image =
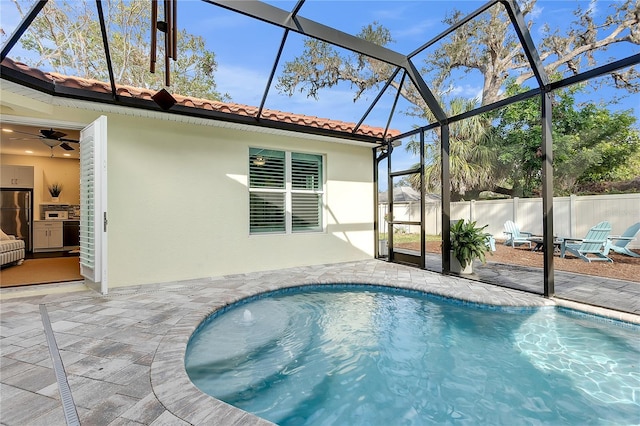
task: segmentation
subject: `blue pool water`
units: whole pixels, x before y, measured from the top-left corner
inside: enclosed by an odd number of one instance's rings
[[[414,292],[368,287],[358,290],[350,288],[277,293],[234,306],[204,322],[189,341],[185,363],[190,378],[203,392],[281,425],[420,425],[438,423],[475,424],[639,424],[640,417],[640,327],[604,320],[559,309],[500,309],[464,304]]]

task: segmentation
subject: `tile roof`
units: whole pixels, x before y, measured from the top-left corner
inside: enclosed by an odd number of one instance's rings
[[[111,88],[109,83],[96,80],[64,75],[54,72],[45,72],[9,58],[5,58],[2,62],[2,66],[15,70],[43,81],[50,82],[58,86],[91,91],[97,93],[111,94]],[[275,110],[262,109],[261,119],[346,133],[352,133],[357,123],[347,122]],[[250,117],[256,117],[258,113],[258,107],[234,103],[214,101],[203,99],[172,94],[178,105],[228,114]],[[148,100],[152,100],[155,90],[116,84],[116,92],[118,96]],[[382,139],[384,135],[384,128],[361,125],[355,134]],[[388,136],[397,136],[400,132],[395,130],[388,130]]]

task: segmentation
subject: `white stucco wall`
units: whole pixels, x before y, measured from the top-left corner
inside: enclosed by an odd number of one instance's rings
[[[371,148],[302,138],[207,126],[163,121],[117,114],[103,114],[108,116],[108,265],[109,287],[113,287],[172,281],[306,265],[366,259],[373,256],[373,193]],[[247,182],[249,146],[322,154],[325,156],[326,188],[326,232],[285,235],[250,236],[248,221],[249,212]],[[54,106],[51,112],[10,110],[11,114],[87,123],[98,117],[100,113],[73,108]]]
[[[109,270],[111,286],[166,281],[281,268],[285,267],[362,259],[373,256],[372,211],[373,200],[371,150],[366,148],[227,129],[161,122],[141,124],[140,119],[109,117],[108,178],[109,224]],[[326,154],[327,233],[249,236],[249,213],[247,181],[249,146]]]

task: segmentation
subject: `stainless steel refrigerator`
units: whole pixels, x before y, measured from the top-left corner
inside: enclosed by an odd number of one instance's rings
[[[0,227],[5,234],[17,236],[16,238],[24,240],[27,252],[31,252],[32,248],[32,190],[23,190],[1,189],[0,206]]]

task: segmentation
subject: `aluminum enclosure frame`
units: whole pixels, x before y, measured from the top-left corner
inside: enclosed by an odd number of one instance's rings
[[[379,160],[390,157],[393,141],[418,133],[423,142],[425,132],[439,127],[441,134],[441,174],[443,248],[442,269],[445,274],[450,272],[450,237],[450,207],[449,124],[526,99],[539,95],[543,134],[542,144],[543,164],[543,239],[549,248],[553,234],[553,156],[551,95],[554,90],[585,81],[640,63],[640,53],[555,82],[550,82],[516,0],[493,0],[489,1],[431,40],[407,55],[400,53],[298,15],[306,0],[299,0],[290,12],[259,1],[203,0],[201,1],[283,28],[283,35],[257,115],[252,117],[202,110],[177,105],[164,113],[191,116],[342,138],[371,143],[374,161],[374,180],[377,186],[377,171]],[[292,31],[392,65],[395,69],[380,92],[352,132],[348,133],[268,120],[261,117],[271,84],[289,33]],[[415,56],[498,3],[504,7],[534,75],[538,87],[521,94],[451,117],[447,116],[434,94],[422,77],[413,60]],[[355,133],[400,71],[409,78],[435,118],[435,122],[387,140],[361,135]],[[156,111],[162,111],[154,102],[118,96],[110,56],[110,52],[101,0],[96,1],[112,93],[101,93],[64,87],[38,79],[2,65],[1,78],[51,95]],[[37,0],[2,48],[0,61],[4,60],[49,0]],[[553,255],[545,252],[544,263],[544,295],[551,298],[554,294]],[[388,150],[383,156],[376,156],[379,146],[387,146]],[[421,148],[420,173],[424,170],[424,152]],[[385,130],[387,135],[393,112],[392,108]],[[421,220],[421,234],[424,241],[424,220]],[[374,221],[374,230],[379,227],[376,213]],[[421,192],[424,201],[424,187]]]

